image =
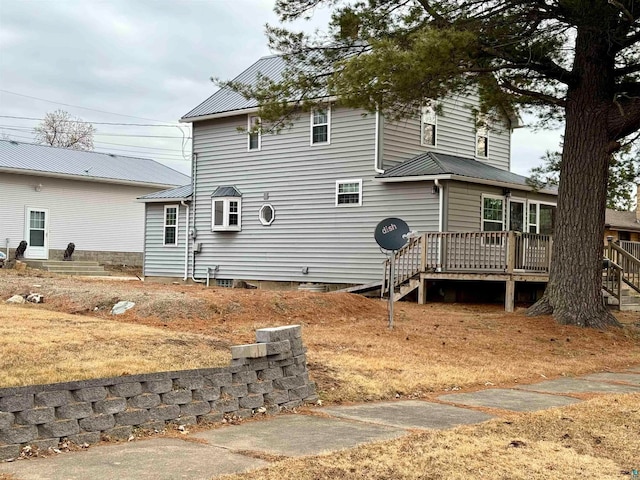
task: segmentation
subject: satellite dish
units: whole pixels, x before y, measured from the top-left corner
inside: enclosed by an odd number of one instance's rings
[[[410,231],[409,226],[402,219],[391,217],[392,218],[387,218],[378,223],[375,229],[374,236],[376,241],[380,247],[386,250],[396,251],[403,247],[407,242],[408,238],[407,235]]]

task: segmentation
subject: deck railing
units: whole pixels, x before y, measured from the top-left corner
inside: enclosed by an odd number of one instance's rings
[[[609,241],[606,251],[606,255],[609,260],[619,266],[622,272],[622,281],[640,293],[640,259],[630,253],[624,248],[613,241]]]
[[[412,239],[395,254],[394,280],[388,279],[389,261],[385,262],[384,292],[388,290],[389,282],[395,286],[400,285],[421,272],[480,273],[522,272],[546,274],[549,270],[552,246],[552,236],[516,232],[501,231],[497,232],[462,232],[426,233]]]
[[[640,242],[630,241],[622,241],[622,239],[619,243],[621,247],[635,257],[639,259],[640,259]]]

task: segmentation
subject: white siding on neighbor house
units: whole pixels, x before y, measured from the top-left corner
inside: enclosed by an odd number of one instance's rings
[[[146,225],[146,233],[144,243],[144,276],[184,277],[185,243],[187,239],[187,228],[186,207],[177,202],[169,202],[165,203],[147,203],[145,219]],[[177,245],[164,245],[164,225],[165,205],[178,207]]]
[[[363,283],[382,279],[384,257],[373,238],[376,223],[389,216],[400,216],[414,229],[419,231],[436,230],[438,223],[438,196],[433,194],[430,183],[387,184],[374,180],[375,115],[363,116],[361,111],[333,107],[331,114],[331,145],[309,145],[309,114],[303,114],[293,127],[277,135],[263,134],[261,152],[247,152],[246,133],[239,133],[237,127],[246,127],[246,115],[194,123],[194,152],[197,156],[196,167],[196,214],[197,242],[203,242],[202,252],[196,256],[196,278],[204,278],[208,267],[218,267],[217,279],[234,279],[312,282]],[[235,186],[242,194],[241,232],[211,232],[211,195],[217,186]],[[362,180],[362,206],[335,206],[336,180]],[[271,226],[263,226],[259,220],[259,209],[266,202],[275,208],[275,220]],[[302,274],[303,267],[308,267],[308,274]]]
[[[27,207],[49,209],[49,249],[65,249],[69,242],[73,242],[79,251],[143,252],[144,231],[144,204],[137,202],[137,197],[157,191],[157,188],[152,188],[70,180],[47,177],[1,173],[0,180],[0,248],[5,249],[5,239],[10,238],[10,248],[15,248],[25,236],[25,211]],[[41,185],[40,191],[36,191],[37,185]]]
[[[457,96],[443,99],[435,103],[442,105],[441,112],[437,117],[437,140],[435,148],[421,145],[420,122],[420,113],[418,112],[411,118],[393,123],[389,121],[384,121],[383,139],[384,168],[389,168],[418,154],[430,151],[475,159],[508,171],[510,167],[510,141],[511,133],[506,119],[501,125],[492,125],[489,131],[489,153],[487,158],[481,157],[476,157],[476,134],[475,119],[471,108],[478,105],[478,98],[473,96],[465,97]]]
[[[445,192],[447,192],[445,204],[448,212],[445,222],[445,230],[452,232],[477,231],[481,230],[482,200],[482,194],[488,194],[498,196],[504,195],[503,188],[462,182],[447,182],[447,186]],[[511,189],[510,192],[512,198],[524,199],[528,200],[546,202],[555,204],[557,200],[557,196],[542,193],[522,191]]]

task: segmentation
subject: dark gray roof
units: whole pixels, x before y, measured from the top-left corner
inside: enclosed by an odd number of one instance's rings
[[[192,185],[190,184],[175,188],[152,193],[138,198],[139,200],[144,201],[151,201],[174,200],[185,200],[190,198],[192,194]]]
[[[257,107],[259,103],[254,99],[246,99],[238,93],[224,88],[219,90],[199,105],[183,116],[182,119],[192,119],[192,118]],[[273,55],[261,58],[250,67],[237,76],[234,80],[248,85],[255,85],[259,74],[267,77],[274,81],[280,80],[286,65],[282,57],[278,55]]]
[[[0,140],[0,171],[8,173],[17,173],[59,177],[74,178],[99,182],[149,185],[161,187],[183,185],[189,182],[189,177],[151,159],[75,150],[18,142],[11,140]]]
[[[618,211],[607,208],[605,218],[605,225],[613,230],[640,231],[640,223],[636,215],[636,211]],[[636,208],[640,208],[639,204]]]
[[[235,187],[231,186],[220,186],[212,193],[211,197],[241,197],[242,195]]]
[[[392,178],[411,177],[453,175],[460,177],[467,177],[471,179],[480,179],[509,184],[520,185],[530,187],[526,177],[495,167],[474,159],[431,152],[427,152],[411,158],[387,170],[376,178]]]

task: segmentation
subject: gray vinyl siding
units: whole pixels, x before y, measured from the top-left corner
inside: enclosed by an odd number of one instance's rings
[[[499,196],[503,196],[503,188],[462,182],[447,182],[446,193],[447,214],[445,217],[445,230],[452,232],[477,231],[481,230],[482,200],[482,195],[486,194]],[[557,196],[535,192],[519,191],[512,189],[510,194],[513,198],[552,203],[556,204]]]
[[[476,159],[498,168],[510,170],[510,141],[511,133],[506,119],[501,124],[493,125],[488,134],[489,142],[489,153],[487,158],[475,156],[476,134],[475,121],[471,107],[479,105],[477,97],[462,97],[458,96],[443,99],[438,102],[442,107],[441,112],[437,117],[436,147],[422,146],[420,136],[420,115],[418,111],[413,117],[396,122],[385,121],[383,129],[383,144],[384,168],[389,168],[418,154],[428,151],[443,153]]]
[[[375,115],[362,116],[362,111],[333,108],[331,114],[331,145],[310,145],[310,123],[308,114],[303,114],[290,129],[276,135],[262,135],[262,151],[248,152],[246,134],[238,132],[237,127],[247,127],[246,115],[194,123],[193,146],[197,158],[195,198],[197,241],[203,243],[202,253],[197,255],[195,277],[204,278],[207,267],[218,267],[217,279],[234,279],[342,283],[365,283],[381,279],[384,256],[373,239],[374,228],[379,221],[390,216],[402,217],[413,229],[420,231],[436,231],[438,223],[438,196],[433,194],[430,183],[386,184],[374,179]],[[235,186],[242,194],[241,232],[211,232],[211,195],[217,186]],[[335,206],[336,180],[362,179],[362,206]],[[265,203],[271,204],[275,210],[275,220],[271,226],[263,226],[258,219],[259,208]],[[308,267],[309,274],[302,274],[302,267]]]
[[[145,235],[144,268],[143,272],[144,276],[184,277],[185,243],[187,239],[187,228],[186,207],[181,206],[179,202],[169,202],[165,203],[147,203],[145,213]],[[177,245],[164,245],[164,222],[165,204],[178,207]]]

